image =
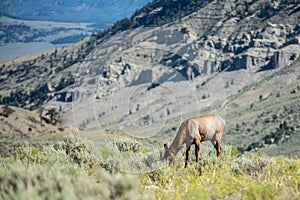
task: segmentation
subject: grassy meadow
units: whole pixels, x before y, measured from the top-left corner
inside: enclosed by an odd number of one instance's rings
[[[10,156],[0,158],[0,199],[138,199],[300,199],[300,159],[281,157],[268,157],[260,151],[243,155],[234,146],[223,145],[223,159],[218,159],[211,144],[205,142],[201,147],[201,160],[197,165],[193,161],[194,157],[193,150],[189,167],[184,169],[184,158],[183,151],[178,154],[175,163],[170,166],[160,160],[160,148],[150,148],[133,139],[116,139],[111,141],[111,146],[98,146],[91,141],[73,134],[64,134],[60,139],[38,145],[32,142],[26,142],[15,150]]]

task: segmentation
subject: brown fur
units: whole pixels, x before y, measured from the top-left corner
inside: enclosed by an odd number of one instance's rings
[[[171,164],[178,151],[182,148],[184,143],[186,144],[186,154],[185,167],[187,166],[188,162],[190,148],[193,143],[196,147],[195,150],[196,158],[196,162],[198,162],[199,158],[200,143],[204,141],[211,141],[215,148],[217,152],[217,157],[221,157],[222,148],[221,147],[221,141],[225,128],[225,122],[220,116],[212,114],[214,115],[206,115],[188,119],[183,122],[182,123],[175,138],[169,148],[165,143],[164,147],[165,147],[164,159],[168,159]]]

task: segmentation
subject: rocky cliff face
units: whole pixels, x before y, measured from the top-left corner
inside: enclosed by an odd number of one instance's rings
[[[64,111],[64,120],[73,123],[83,129],[87,127],[94,128],[98,126],[105,127],[109,122],[113,121],[117,124],[119,129],[141,137],[148,131],[145,127],[155,128],[152,132],[161,130],[161,124],[171,118],[182,116],[186,117],[197,115],[205,109],[216,110],[220,109],[228,97],[236,94],[248,85],[258,81],[297,60],[300,54],[300,28],[299,24],[300,8],[298,1],[279,1],[251,0],[235,2],[236,1],[211,1],[196,12],[179,20],[160,27],[154,27],[150,28],[142,27],[117,33],[107,39],[93,37],[79,44],[53,52],[46,53],[36,58],[23,61],[3,64],[1,68],[1,87],[2,103],[8,103],[34,109],[43,104],[61,106]],[[232,85],[229,90],[228,83]]]

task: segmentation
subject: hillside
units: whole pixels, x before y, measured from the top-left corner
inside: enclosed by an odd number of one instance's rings
[[[136,138],[143,138],[158,144],[173,138],[180,123],[185,118],[207,113],[218,113],[226,119],[227,128],[223,143],[235,145],[242,151],[249,151],[260,148],[271,154],[281,154],[299,156],[299,149],[296,144],[299,140],[299,64],[300,46],[299,5],[294,1],[241,1],[237,3],[231,3],[227,1],[206,1],[193,7],[195,1],[178,1],[178,5],[171,1],[154,1],[136,12],[132,17],[124,19],[116,23],[109,29],[99,33],[77,44],[43,54],[31,59],[3,63],[0,72],[0,87],[1,103],[32,109],[37,109],[42,105],[62,108],[64,123],[71,123],[83,131],[108,132],[120,132]]]
[[[299,58],[298,61],[281,69],[259,81],[245,87],[236,95],[229,98],[226,103],[226,119],[232,120],[227,128],[226,141],[242,148],[247,151],[251,150],[264,149],[270,155],[277,155],[300,156],[300,150],[297,144],[300,142],[300,130],[299,121],[300,117],[299,113],[300,109],[300,83],[299,76],[300,62]],[[229,83],[228,89],[232,88]]]
[[[6,156],[12,154],[16,149],[16,147],[24,145],[24,141],[33,142],[34,138],[47,135],[54,135],[65,132],[75,131],[75,129],[70,126],[61,124],[60,122],[54,124],[50,123],[49,115],[47,115],[48,111],[46,109],[39,114],[35,112],[29,111],[21,108],[13,107],[0,106],[0,125],[1,123],[0,132],[0,156]]]

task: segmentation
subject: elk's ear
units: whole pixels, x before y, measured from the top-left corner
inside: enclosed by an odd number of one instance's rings
[[[168,150],[168,146],[165,142],[164,144],[164,149],[167,150]]]

